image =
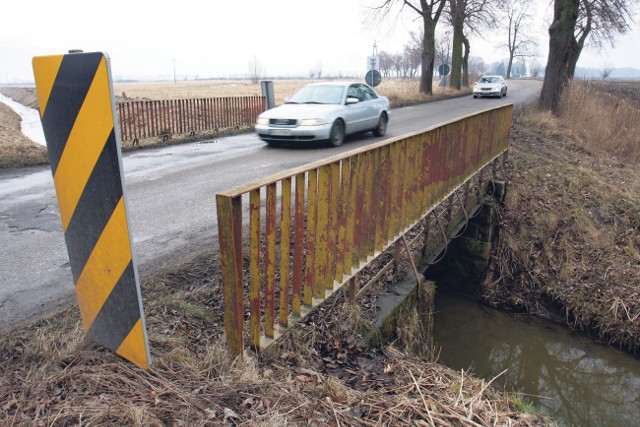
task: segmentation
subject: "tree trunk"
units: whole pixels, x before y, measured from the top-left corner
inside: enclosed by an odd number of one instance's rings
[[[510,48],[509,59],[506,74],[506,78],[509,79],[511,78],[511,72],[513,63],[514,53],[513,53]]]
[[[539,106],[543,109],[553,111],[555,115],[559,113],[562,92],[573,77],[577,61],[582,47],[575,39],[574,32],[578,16],[580,0],[554,0],[554,18],[549,30],[549,51],[544,80],[539,102]]]
[[[463,29],[463,21],[460,13],[455,10],[452,10],[453,22],[452,60],[451,69],[451,75],[450,84],[451,88],[461,90],[461,78],[463,50],[463,42],[464,38]],[[456,2],[453,1],[449,3],[453,9]]]
[[[470,45],[469,41],[467,37],[463,35],[464,53],[462,64],[462,86],[468,88],[469,86],[469,63],[470,49]]]
[[[424,34],[421,57],[422,61],[421,67],[420,88],[420,92],[431,96],[433,92],[433,82],[435,53],[435,32],[436,22],[430,19],[423,19],[424,29]]]

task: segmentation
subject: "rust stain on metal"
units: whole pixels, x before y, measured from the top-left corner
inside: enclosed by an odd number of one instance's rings
[[[280,259],[280,287],[279,324],[284,327],[288,326],[289,294],[290,249],[291,221],[291,178],[287,178],[282,181],[281,198],[281,219],[280,230],[281,234]]]
[[[242,236],[241,195],[250,193],[249,233],[250,237],[250,266],[249,277],[250,299],[250,346],[257,347],[260,342],[260,310],[264,308],[264,336],[275,338],[275,271],[280,272],[278,322],[281,327],[291,324],[292,316],[298,320],[334,290],[335,281],[341,286],[349,282],[352,294],[357,294],[357,275],[371,257],[387,249],[401,238],[406,230],[432,213],[433,209],[468,181],[474,174],[507,150],[512,105],[491,109],[418,132],[377,143],[255,181],[217,195],[221,257],[224,283],[225,321],[229,348],[238,354],[242,352],[244,309],[243,305]],[[212,106],[222,111],[224,120],[239,120],[257,110],[246,100],[239,100],[223,105],[215,101],[195,103],[190,107],[190,115],[205,116]],[[260,227],[264,220],[265,228],[264,253],[260,253],[261,240]],[[261,188],[266,188],[266,206],[260,211]],[[280,236],[279,256],[276,260],[276,239]],[[280,203],[280,224],[277,220],[277,203]],[[209,122],[217,126],[222,122],[218,118]],[[151,116],[157,116],[162,109],[156,109]],[[260,289],[263,285],[264,295],[261,302]],[[193,128],[199,119],[187,125]],[[260,262],[264,263],[264,272],[260,271]],[[292,202],[294,211],[293,224],[291,216]],[[429,238],[428,227],[423,235]]]
[[[265,308],[264,329],[266,337],[270,338],[274,338],[275,306],[275,281],[276,259],[276,183],[267,185],[266,214],[265,247],[265,257],[264,261],[265,267]]]
[[[266,109],[266,99],[261,96],[209,98],[141,101],[122,101],[117,104],[117,113],[119,121],[122,141],[132,141],[137,139],[162,136],[169,136],[175,134],[188,134],[204,131],[215,131],[226,128],[233,128],[253,125],[258,115]]]
[[[316,232],[317,204],[317,170],[313,169],[308,171],[307,208],[307,225],[306,248],[306,254],[304,280],[303,299],[304,304],[308,305],[312,305],[313,291],[314,291],[315,275]]]
[[[260,341],[260,314],[261,310],[260,297],[260,264],[261,258],[260,245],[260,235],[261,231],[260,222],[260,188],[250,191],[250,274],[250,312],[256,314],[251,316],[250,321],[250,345],[254,348],[258,348]]]
[[[301,316],[301,310],[302,280],[303,266],[304,232],[304,209],[305,177],[304,173],[295,176],[295,207],[294,220],[295,222],[294,241],[292,297],[292,311],[294,315]]]
[[[243,323],[244,319],[243,300],[242,237],[241,230],[242,218],[240,197],[231,198],[218,195],[217,200],[220,253],[223,287],[223,293],[225,304],[225,327],[228,349],[237,354],[242,354],[244,350],[243,337]]]

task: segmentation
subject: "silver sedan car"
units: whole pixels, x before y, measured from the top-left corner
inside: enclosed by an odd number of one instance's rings
[[[346,135],[370,131],[376,136],[385,135],[389,118],[389,101],[386,97],[377,95],[374,90],[366,84],[354,82],[326,82],[305,85],[282,105],[266,111],[259,115],[255,127],[255,131],[261,139],[270,144],[276,144],[284,142],[295,142],[328,140],[332,146],[341,146]]]
[[[502,97],[507,95],[507,85],[505,80],[502,76],[496,75],[491,76],[484,76],[480,78],[478,82],[474,85],[473,92],[473,97],[476,98],[485,96],[498,97]]]

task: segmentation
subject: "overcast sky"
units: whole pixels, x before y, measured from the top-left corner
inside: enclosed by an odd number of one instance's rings
[[[310,70],[321,67],[324,75],[363,75],[367,70],[366,57],[372,54],[374,41],[380,51],[399,53],[408,41],[408,32],[418,28],[417,15],[408,10],[401,16],[380,25],[367,18],[370,6],[376,4],[376,0],[209,0],[205,1],[183,0],[168,2],[140,0],[93,2],[82,0],[9,0],[3,2],[0,29],[0,83],[33,82],[31,60],[33,56],[61,54],[71,49],[106,52],[110,57],[113,74],[116,78],[155,79],[173,79],[174,69],[179,79],[199,77],[247,77],[250,64],[255,58],[268,76],[307,76]],[[586,49],[578,65],[599,68],[603,66],[640,68],[640,57],[637,53],[640,40],[640,30],[618,39],[616,48],[602,52]],[[506,57],[506,51],[496,49],[505,36],[498,32],[471,36],[471,54],[485,58],[485,62],[495,62]],[[529,30],[539,38],[540,63],[546,63],[548,41],[546,29],[551,16],[548,10],[549,0],[537,0],[538,17]]]

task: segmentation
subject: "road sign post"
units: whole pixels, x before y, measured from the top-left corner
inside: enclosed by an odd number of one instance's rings
[[[381,82],[381,77],[380,73],[376,70],[371,70],[366,73],[365,78],[366,83],[370,86],[374,87],[378,86]]]
[[[440,65],[438,69],[440,76],[446,76],[448,75],[450,71],[450,67],[448,64],[444,63]]]
[[[146,370],[151,363],[136,262],[133,251],[131,234],[128,224],[119,133],[116,124],[114,99],[109,59],[105,54],[97,52],[34,57],[33,66],[40,111],[68,253],[84,330],[94,340]]]

